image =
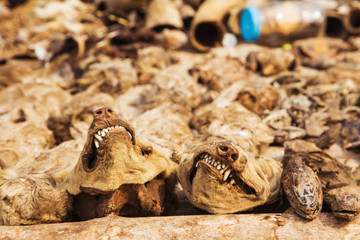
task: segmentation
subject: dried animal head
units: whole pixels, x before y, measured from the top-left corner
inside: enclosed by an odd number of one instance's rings
[[[174,166],[172,162],[159,152],[151,147],[139,142],[136,138],[133,127],[116,114],[111,108],[101,108],[94,112],[94,120],[89,129],[87,139],[79,160],[75,168],[65,181],[64,186],[70,194],[76,195],[83,191],[91,194],[111,192],[116,190],[123,184],[143,184],[161,174],[167,177],[174,171]]]
[[[328,191],[324,194],[324,200],[329,204],[332,211],[335,216],[341,218],[352,220],[359,214],[360,206],[359,186],[353,185],[349,185],[344,187],[340,188],[333,189]]]
[[[252,155],[244,151],[241,147],[230,141],[217,138],[218,139],[210,139],[205,143],[192,146],[187,153],[180,164],[178,173],[180,182],[188,199],[195,206],[212,213],[231,213],[248,210],[257,206],[273,202],[278,198],[280,184],[281,164],[277,161],[260,158],[256,158]]]

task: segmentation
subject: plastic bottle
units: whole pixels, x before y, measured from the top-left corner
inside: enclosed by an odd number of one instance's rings
[[[261,7],[250,6],[245,8],[242,13],[240,19],[241,34],[245,41],[257,41],[269,45],[277,45],[291,41],[300,38],[304,38],[317,36],[323,29],[325,18],[325,12],[322,6],[312,2],[300,1],[286,1],[284,2],[273,2],[268,5]]]

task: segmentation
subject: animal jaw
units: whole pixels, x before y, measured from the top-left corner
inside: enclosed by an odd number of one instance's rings
[[[188,198],[195,206],[212,213],[230,213],[244,211],[271,201],[270,196],[274,196],[279,194],[279,186],[273,187],[270,182],[269,177],[263,169],[257,162],[262,162],[262,160],[257,160],[252,156],[243,151],[241,147],[230,141],[215,141],[199,146],[180,163],[179,170],[179,179],[185,193]],[[279,180],[280,165],[278,164],[276,178]]]
[[[85,172],[91,172],[96,169],[100,162],[108,161],[116,155],[117,147],[122,147],[116,145],[126,145],[123,147],[131,147],[131,145],[135,145],[135,140],[134,131],[130,125],[120,119],[117,118],[113,119],[108,119],[105,121],[95,119],[92,125],[89,130],[88,139],[85,145],[81,158]]]
[[[86,142],[77,164],[65,180],[62,186],[69,194],[74,195],[74,213],[83,220],[105,216],[111,213],[122,215],[142,216],[151,215],[161,215],[173,207],[168,204],[169,199],[176,205],[173,192],[176,181],[174,175],[176,164],[170,161],[167,157],[150,146],[141,142],[136,138],[134,129],[131,125],[122,119],[111,108],[102,108],[94,111],[94,119],[89,129]]]

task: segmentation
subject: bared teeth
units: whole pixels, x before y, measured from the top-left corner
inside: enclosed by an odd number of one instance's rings
[[[231,172],[231,169],[228,169],[224,174],[223,179],[224,183],[226,181],[229,176]]]
[[[124,127],[120,126],[110,126],[112,127],[105,128],[101,130],[98,131],[94,136],[100,143],[103,139],[103,136],[104,138],[107,134],[109,132],[114,129],[118,129],[123,130],[127,132],[131,139],[133,138],[130,132],[127,131]]]
[[[132,139],[132,135],[128,132],[127,132],[131,139]]]
[[[98,141],[102,141],[103,140],[102,137],[97,134],[94,135],[95,137]]]
[[[94,143],[96,148],[99,148],[99,141],[96,139],[94,139]]]
[[[207,153],[201,155],[195,165],[196,169],[199,165],[199,161],[203,161],[209,164],[219,171],[219,173],[223,175],[223,182],[229,180],[230,184],[232,184],[234,187],[236,183],[234,179],[233,178],[232,169],[230,166],[215,159],[214,157]]]

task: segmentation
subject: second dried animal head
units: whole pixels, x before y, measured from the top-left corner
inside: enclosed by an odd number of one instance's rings
[[[248,210],[257,206],[276,201],[278,197],[280,186],[281,164],[275,161],[255,157],[245,152],[242,148],[231,141],[218,140],[209,140],[205,143],[198,145],[192,147],[182,160],[179,169],[179,179],[186,195],[190,202],[197,207],[212,213],[231,213]]]

